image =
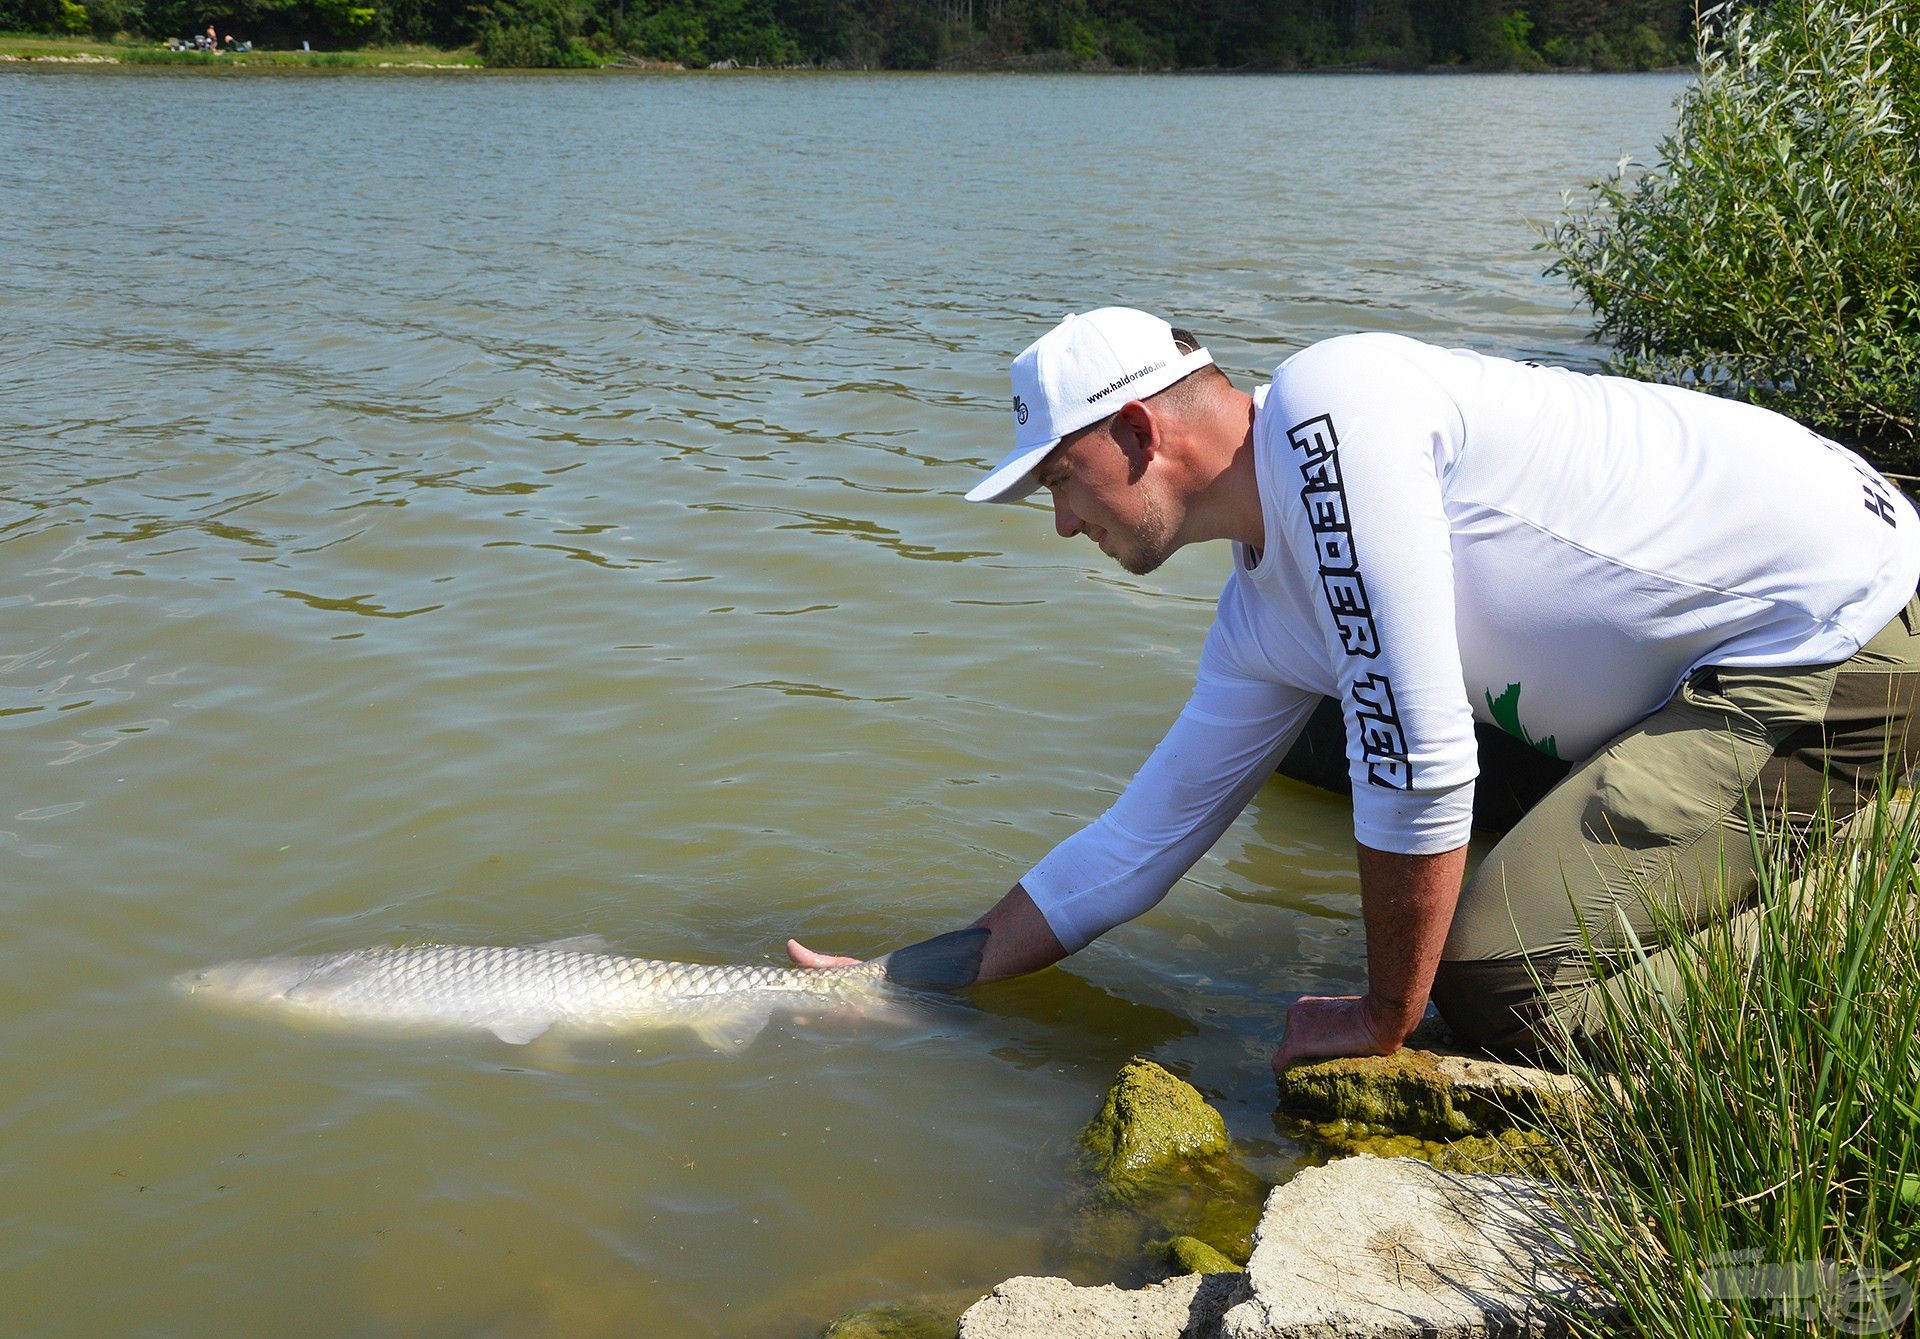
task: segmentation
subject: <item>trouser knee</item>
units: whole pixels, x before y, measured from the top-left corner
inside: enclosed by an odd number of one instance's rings
[[[1536,1058],[1547,1050],[1537,1024],[1544,1015],[1541,981],[1551,981],[1552,971],[1538,960],[1523,956],[1498,959],[1441,961],[1432,987],[1432,1000],[1460,1046],[1521,1058]]]

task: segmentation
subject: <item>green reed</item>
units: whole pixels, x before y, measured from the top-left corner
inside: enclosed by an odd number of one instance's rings
[[[1561,1199],[1582,1269],[1619,1302],[1632,1331],[1649,1337],[1914,1332],[1908,1308],[1920,1267],[1920,887],[1913,862],[1920,857],[1920,810],[1883,792],[1848,824],[1817,823],[1810,853],[1796,871],[1792,838],[1755,835],[1761,908],[1746,920],[1749,934],[1724,925],[1702,932],[1678,963],[1682,988],[1662,995],[1647,987],[1624,989],[1608,1002],[1605,1034],[1570,1055],[1587,1100],[1558,1136],[1571,1169]],[[1575,1324],[1593,1334],[1615,1332],[1588,1319]],[[1682,934],[1668,916],[1661,938]]]

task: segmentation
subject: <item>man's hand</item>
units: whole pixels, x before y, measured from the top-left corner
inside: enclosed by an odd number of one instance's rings
[[[1399,1040],[1385,1041],[1372,1020],[1364,997],[1308,997],[1296,1001],[1289,1011],[1283,1039],[1271,1062],[1277,1075],[1304,1059],[1390,1054],[1399,1048]]]
[[[1038,970],[1064,958],[1067,953],[1024,888],[1017,883],[997,904],[974,922],[972,927],[989,931],[981,950],[973,984],[987,983]],[[785,947],[794,964],[804,968],[821,968],[857,965],[862,959],[818,953],[791,939]]]
[[[825,968],[857,965],[863,960],[853,957],[822,954],[807,948],[796,940],[788,939],[785,949],[793,962],[800,967],[811,968]]]

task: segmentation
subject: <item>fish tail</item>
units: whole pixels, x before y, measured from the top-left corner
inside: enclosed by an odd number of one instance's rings
[[[937,990],[953,990],[973,984],[977,980],[982,956],[990,930],[984,927],[974,927],[942,934],[930,939],[898,949],[878,960],[884,966],[886,979],[895,984]]]

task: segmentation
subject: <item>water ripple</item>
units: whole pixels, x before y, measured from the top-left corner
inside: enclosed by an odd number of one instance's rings
[[[434,937],[509,943],[591,929],[661,956],[764,962],[790,934],[863,954],[965,922],[1114,795],[1182,702],[1224,565],[1202,552],[1135,579],[1053,535],[1044,507],[968,508],[959,497],[1006,448],[1006,359],[1064,311],[1117,300],[1176,314],[1246,383],[1313,338],[1365,327],[1577,364],[1595,355],[1562,288],[1541,278],[1524,221],[1664,132],[1680,79],[513,78],[446,80],[0,75],[0,664],[1,1072],[32,1076],[0,1095],[0,1253],[19,1330],[97,1333],[225,1329],[512,1333],[797,1334],[866,1299],[1040,1268],[1072,1134],[1121,1059],[1148,1053],[1209,1083],[1235,1132],[1283,1170],[1260,1041],[1288,993],[1350,987],[1359,975],[1349,816],[1336,801],[1276,785],[1160,906],[1057,970],[982,996],[967,1017],[893,1035],[774,1031],[736,1061],[667,1038],[534,1056],[479,1038],[350,1038],[195,1010],[165,989],[171,972],[228,958]],[[1116,126],[1151,124],[1182,189],[1104,209]]]

